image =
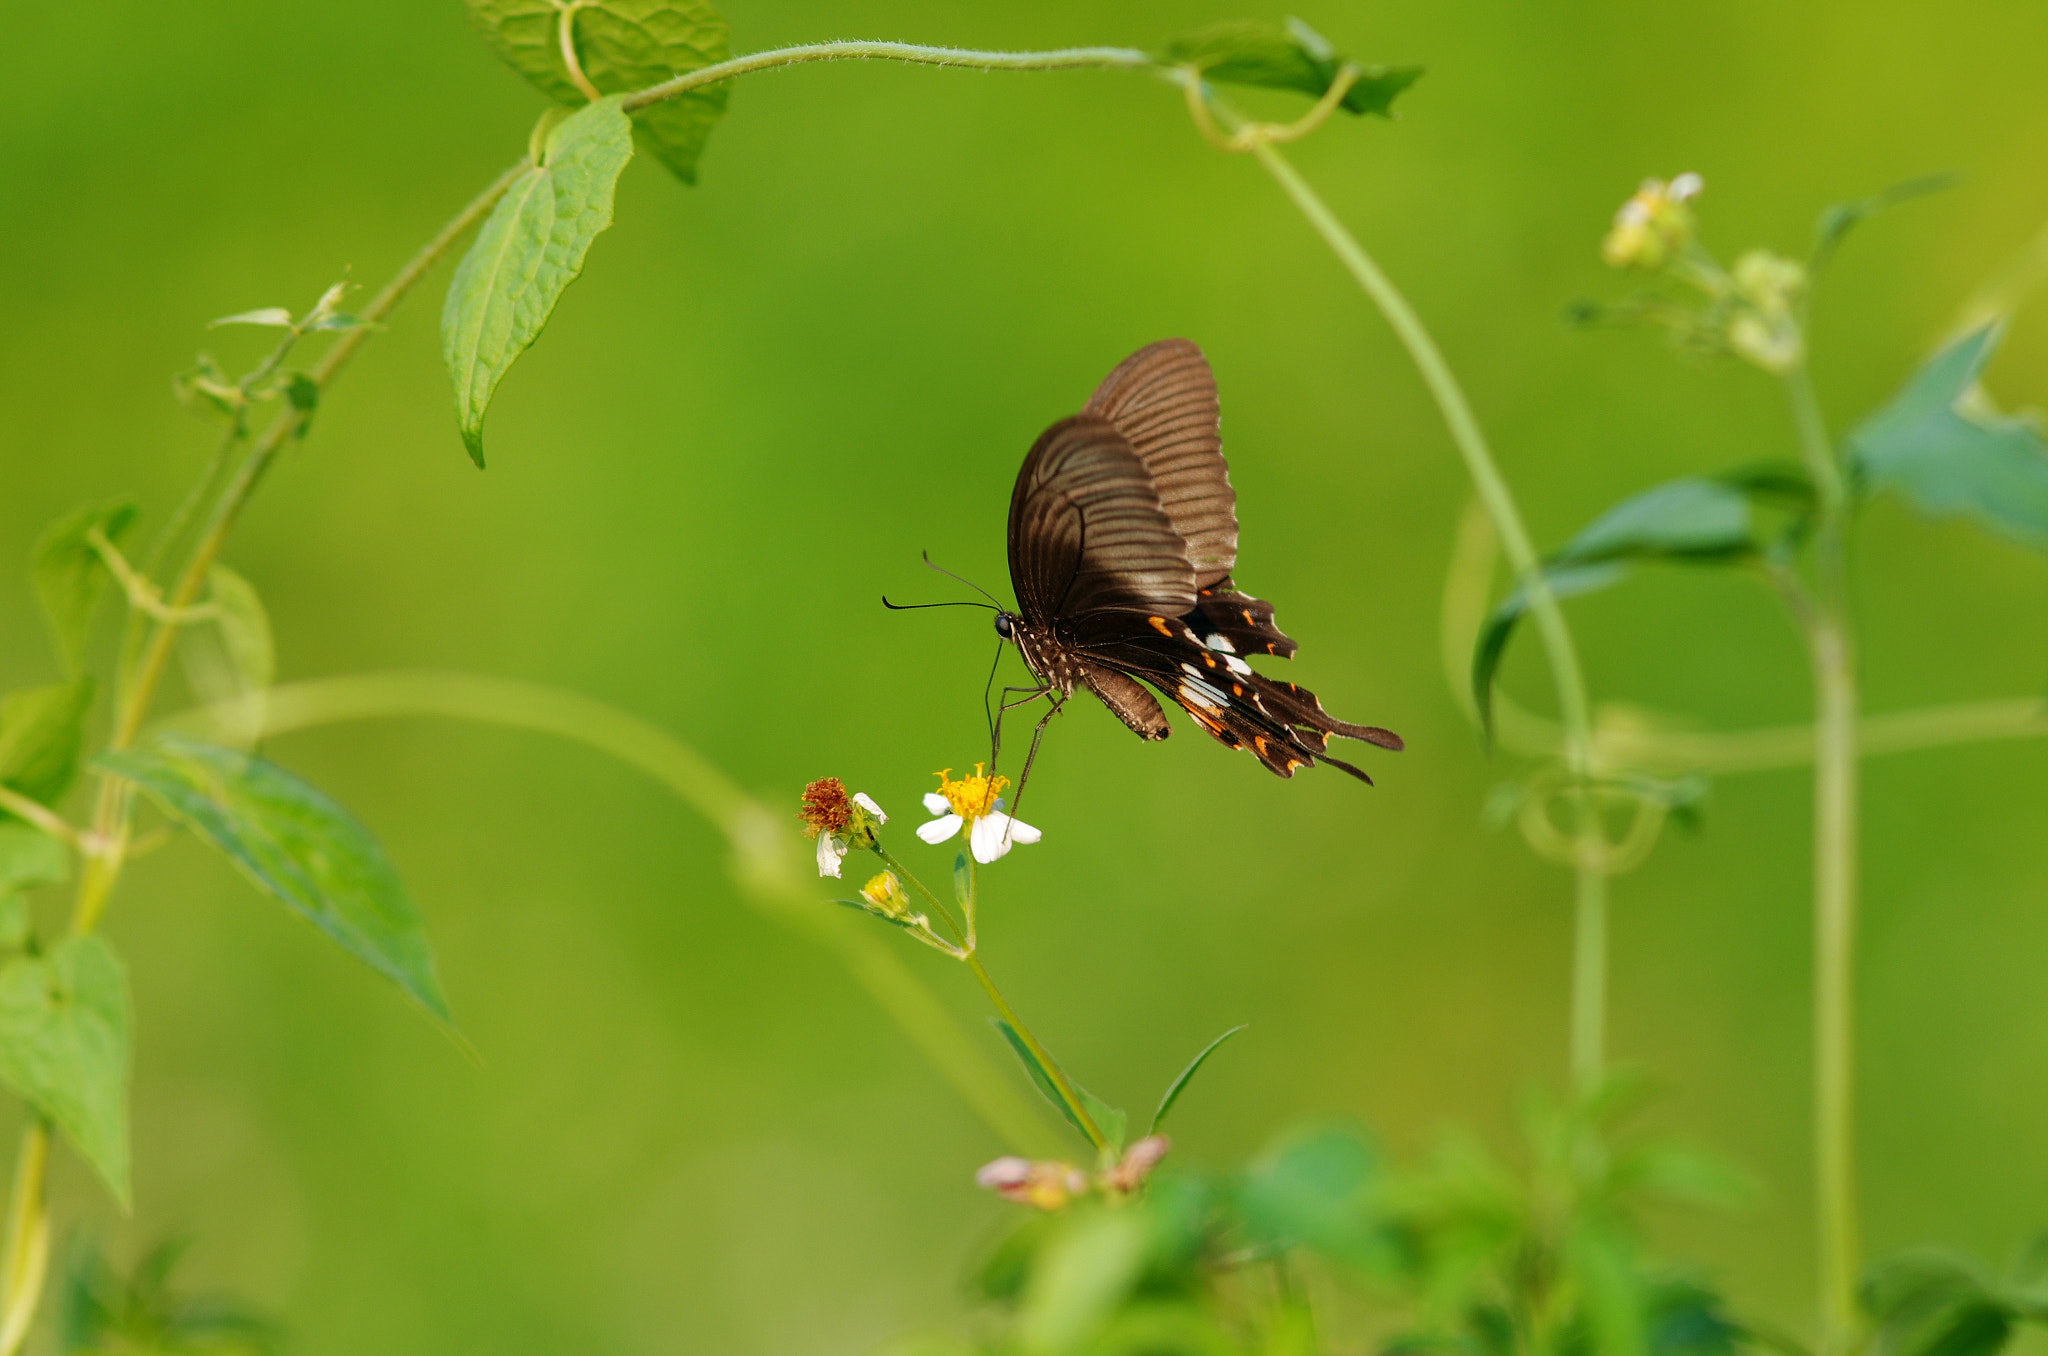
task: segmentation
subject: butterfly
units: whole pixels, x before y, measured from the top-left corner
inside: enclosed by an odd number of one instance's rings
[[[1164,739],[1172,730],[1151,686],[1226,747],[1247,749],[1278,777],[1323,761],[1369,784],[1367,773],[1325,751],[1335,735],[1399,752],[1404,742],[1389,730],[1335,720],[1308,689],[1255,673],[1246,656],[1293,657],[1298,646],[1276,627],[1271,604],[1238,590],[1233,579],[1238,541],[1235,495],[1221,450],[1217,385],[1201,349],[1186,339],[1166,339],[1131,354],[1102,381],[1079,414],[1055,422],[1037,440],[1019,470],[1008,514],[1008,557],[1017,610],[997,610],[994,629],[1016,646],[1036,686],[1004,689],[1004,711],[1047,697],[1053,705],[1035,729],[1025,777],[1045,726],[1077,689],[1086,688],[1141,739]]]

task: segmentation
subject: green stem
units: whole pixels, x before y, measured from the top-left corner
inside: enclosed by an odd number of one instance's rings
[[[1604,1064],[1605,974],[1585,968],[1605,965],[1606,884],[1600,859],[1601,822],[1587,783],[1592,765],[1590,705],[1584,678],[1569,630],[1511,493],[1455,376],[1417,313],[1351,233],[1274,145],[1261,141],[1251,150],[1383,315],[1410,356],[1437,405],[1529,605],[1543,645],[1558,703],[1565,765],[1576,781],[1575,835],[1582,848],[1576,864],[1571,1060],[1575,1080],[1583,1089],[1598,1081]]]
[[[621,102],[628,114],[649,105],[750,72],[778,67],[826,61],[882,59],[906,63],[990,70],[1044,70],[1090,68],[1143,68],[1156,65],[1150,54],[1134,49],[1103,47],[1074,48],[1037,52],[993,52],[878,41],[842,41],[799,45],[742,56],[695,70],[631,94]]]
[[[1814,1110],[1817,1244],[1823,1353],[1835,1356],[1852,1348],[1855,1330],[1855,1286],[1860,1268],[1854,1164],[1853,1022],[1858,846],[1858,695],[1853,624],[1848,605],[1846,546],[1849,510],[1847,487],[1807,372],[1802,365],[1786,376],[1803,458],[1817,491],[1814,606],[1806,627],[1815,682],[1814,883]]]
[[[1053,1084],[1069,1114],[1098,1152],[1110,1150],[1109,1141],[1093,1120],[1078,1094],[1058,1064],[1023,1023],[998,990],[977,955],[970,952],[965,960],[1002,1018],[1025,1044]]]

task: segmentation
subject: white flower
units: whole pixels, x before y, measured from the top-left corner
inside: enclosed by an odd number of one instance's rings
[[[1041,839],[1041,831],[1001,811],[1003,802],[996,797],[1009,780],[999,774],[984,774],[980,763],[972,776],[956,780],[949,779],[950,769],[940,771],[940,791],[926,793],[922,801],[934,818],[915,830],[922,840],[935,846],[965,832],[976,862],[987,865],[1003,856],[1017,843],[1036,843]]]
[[[846,840],[831,832],[821,832],[817,838],[817,863],[820,876],[841,877],[842,863],[851,848]]]

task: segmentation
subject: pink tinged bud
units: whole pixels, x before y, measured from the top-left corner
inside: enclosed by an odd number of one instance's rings
[[[1138,1140],[1127,1148],[1121,1161],[1104,1172],[1101,1179],[1105,1188],[1126,1193],[1137,1190],[1170,1149],[1170,1141],[1165,1135],[1151,1135]]]
[[[1023,1184],[1030,1178],[1032,1165],[1028,1160],[1014,1156],[1005,1156],[992,1161],[979,1169],[975,1176],[976,1184],[985,1189],[998,1190]]]

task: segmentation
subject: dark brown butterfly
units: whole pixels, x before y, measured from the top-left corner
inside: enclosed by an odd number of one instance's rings
[[[1196,344],[1169,338],[1134,353],[1109,373],[1079,414],[1055,423],[1038,438],[1019,471],[1009,511],[1008,554],[1018,612],[997,611],[994,628],[1017,646],[1037,686],[1006,689],[1004,711],[1048,695],[1054,705],[1034,731],[1032,755],[1046,722],[1078,687],[1088,688],[1141,739],[1163,739],[1171,728],[1148,683],[1227,747],[1248,749],[1276,776],[1324,761],[1370,784],[1364,771],[1325,752],[1333,734],[1399,751],[1404,741],[1385,729],[1342,722],[1328,715],[1311,691],[1254,673],[1245,655],[1294,656],[1297,646],[1274,625],[1272,606],[1233,585],[1238,536],[1234,494],[1220,447],[1218,402],[1213,374]]]

